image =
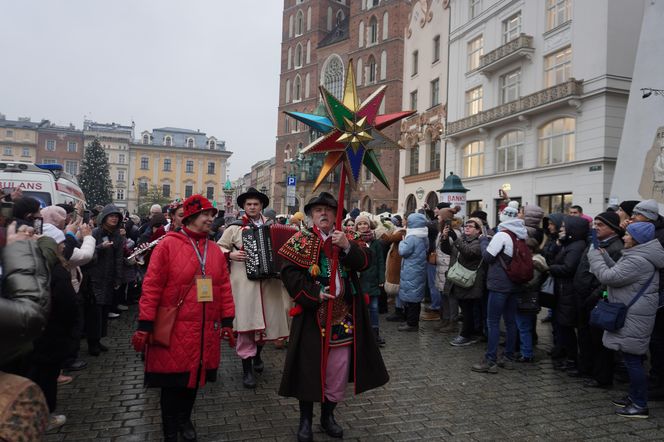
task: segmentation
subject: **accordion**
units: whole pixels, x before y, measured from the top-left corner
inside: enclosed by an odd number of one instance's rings
[[[298,230],[290,226],[278,224],[271,224],[258,227],[250,227],[242,230],[242,236],[243,248],[246,253],[245,267],[246,267],[247,278],[251,280],[259,280],[280,277],[280,270],[285,260],[277,252]]]

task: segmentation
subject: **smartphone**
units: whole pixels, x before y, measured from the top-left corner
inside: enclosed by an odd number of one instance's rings
[[[451,227],[452,223],[452,220],[450,219],[448,219],[445,221],[445,225]]]
[[[38,218],[34,219],[33,224],[34,234],[39,235],[43,234],[43,219],[41,218]]]
[[[102,239],[103,242],[107,242],[109,241],[109,237],[108,236],[104,236]]]
[[[91,212],[91,211],[86,209],[86,210],[83,211],[83,223],[87,224],[90,222]]]
[[[591,242],[594,249],[599,249],[599,241],[597,235],[597,230],[593,228],[591,230]]]
[[[0,213],[4,218],[8,219],[13,217],[13,202],[6,202],[4,201],[0,203]]]

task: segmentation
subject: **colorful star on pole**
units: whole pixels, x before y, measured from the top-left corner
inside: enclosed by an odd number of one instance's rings
[[[327,152],[322,168],[314,184],[314,190],[341,164],[346,172],[351,188],[356,188],[363,164],[375,177],[389,189],[389,184],[373,149],[386,148],[398,149],[402,147],[380,131],[398,121],[415,113],[415,110],[382,115],[377,115],[387,87],[381,86],[363,102],[359,104],[352,61],[350,59],[344,85],[343,101],[339,100],[321,85],[320,92],[327,111],[328,117],[297,112],[284,112],[324,135],[303,149],[302,154]]]

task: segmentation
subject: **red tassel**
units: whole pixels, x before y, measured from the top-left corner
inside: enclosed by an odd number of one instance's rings
[[[366,294],[365,292],[364,296],[364,300],[366,305],[369,305],[370,301],[370,298],[367,292]]]
[[[303,309],[301,305],[297,304],[289,310],[289,315],[290,317],[294,317],[300,315],[303,311]]]

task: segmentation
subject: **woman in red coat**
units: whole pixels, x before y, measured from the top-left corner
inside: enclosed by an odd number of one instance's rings
[[[222,336],[229,339],[229,343],[233,346],[232,324],[234,317],[234,307],[226,260],[218,246],[207,238],[217,211],[205,197],[194,195],[184,202],[184,226],[180,232],[169,232],[154,250],[143,285],[139,308],[139,326],[132,339],[135,350],[145,353],[145,386],[161,388],[161,408],[165,441],[177,441],[179,431],[186,441],[196,440],[196,433],[190,418],[198,387],[216,380],[220,359],[220,340]],[[171,332],[169,345],[157,344],[150,335],[154,330],[159,307],[178,307],[177,316]]]

